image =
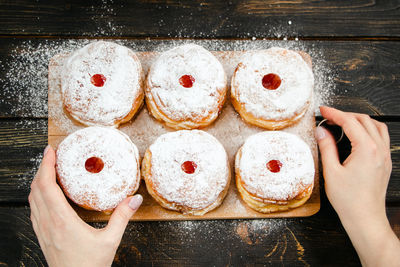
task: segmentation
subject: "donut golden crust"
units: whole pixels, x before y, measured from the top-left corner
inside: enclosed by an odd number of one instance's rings
[[[232,96],[232,97],[231,101],[235,109],[240,115],[244,121],[253,125],[270,130],[279,130],[287,127],[294,124],[300,119],[301,119],[307,110],[309,103],[308,101],[307,104],[300,112],[295,114],[292,118],[288,119],[278,120],[271,120],[261,119],[254,116],[251,112],[247,112],[247,111],[244,104],[237,101],[235,97]]]
[[[143,88],[143,71],[139,60],[134,52],[127,48],[111,42],[98,41],[90,44],[72,53],[65,61],[63,67],[61,81],[61,89],[64,108],[74,119],[87,126],[110,126],[117,127],[122,123],[129,121],[140,108],[143,104],[144,95]]]
[[[269,213],[281,211],[286,211],[300,206],[304,204],[310,197],[312,193],[313,185],[308,186],[307,188],[293,199],[286,201],[278,201],[271,199],[264,199],[257,196],[248,192],[243,186],[243,181],[241,180],[240,171],[235,168],[236,176],[236,183],[238,191],[240,195],[246,204],[256,211],[263,213]],[[238,158],[235,160],[241,160]],[[240,156],[240,150],[239,153],[239,158]]]
[[[230,176],[228,182],[226,186],[222,192],[219,195],[215,201],[215,202],[204,208],[196,210],[192,208],[182,204],[174,202],[169,201],[160,194],[155,190],[155,185],[149,177],[151,177],[151,153],[148,149],[144,156],[142,163],[142,174],[146,182],[146,186],[147,190],[152,197],[163,207],[167,209],[178,211],[184,214],[195,215],[200,216],[216,208],[221,205],[228,191],[230,180]]]
[[[227,84],[225,72],[221,64],[211,53],[200,46],[192,44],[180,46],[165,52],[157,59],[151,67],[145,83],[146,105],[151,114],[158,120],[175,129],[187,129],[202,128],[207,126],[217,119],[226,99]]]
[[[99,211],[110,213],[122,200],[136,192],[140,183],[140,176],[139,155],[136,147],[125,134],[113,128],[93,127],[87,127],[71,134],[64,139],[57,148],[56,154],[57,158],[56,163],[57,179],[66,196],[78,205],[86,209]]]
[[[236,185],[239,193],[246,204],[253,209],[259,212],[266,213],[289,210],[303,205],[311,196],[314,184],[314,161],[308,146],[298,137],[288,133],[280,132],[264,132],[251,136],[238,151],[236,155],[235,162]],[[279,167],[271,165],[268,164],[274,161],[279,162]]]
[[[278,130],[289,126],[297,122],[305,113],[310,104],[313,90],[314,78],[312,73],[310,57],[303,52],[297,52],[280,48],[271,48],[267,50],[253,51],[246,52],[242,60],[236,68],[231,80],[231,100],[234,107],[244,120],[249,123],[270,130]]]
[[[170,133],[160,136],[152,146],[145,153],[142,163],[142,174],[146,183],[147,192],[164,208],[180,212],[184,214],[197,215],[202,215],[216,208],[220,205],[227,194],[230,182],[230,174],[227,156],[225,151],[222,146],[215,138],[204,132],[195,130],[193,131],[181,131]],[[196,163],[196,168],[193,173],[185,173],[181,166],[188,160]]]

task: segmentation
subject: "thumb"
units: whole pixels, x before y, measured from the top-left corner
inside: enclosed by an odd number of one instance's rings
[[[37,177],[38,177],[47,183],[50,182],[56,182],[55,166],[56,162],[56,155],[54,150],[49,144],[45,149],[43,154],[43,158],[39,168],[38,171]]]
[[[320,126],[315,129],[315,136],[317,140],[320,151],[322,164],[324,170],[331,168],[335,168],[339,166],[340,164],[338,150],[336,144],[336,142],[333,136],[328,130],[321,126]]]
[[[123,235],[127,224],[128,224],[129,220],[139,208],[142,203],[143,198],[140,194],[136,194],[135,196],[127,198],[120,203],[113,212],[111,216],[108,224],[105,230],[111,235],[115,238],[121,239]]]

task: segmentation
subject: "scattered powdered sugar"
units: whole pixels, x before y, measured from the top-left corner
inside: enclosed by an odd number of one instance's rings
[[[244,54],[240,63],[232,79],[232,93],[239,103],[243,105],[247,112],[258,118],[266,120],[283,120],[290,119],[302,112],[309,103],[314,85],[314,79],[311,69],[298,53],[280,48],[274,47],[267,50],[257,51],[251,51]],[[268,90],[264,88],[262,82],[264,75],[271,73],[279,76],[281,80],[278,90]]]
[[[73,201],[80,205],[88,205],[97,210],[111,210],[128,195],[131,195],[138,189],[140,180],[139,159],[138,151],[136,147],[125,134],[116,129],[99,127],[88,127],[75,132],[64,139],[57,149],[57,162],[56,166],[61,185]],[[104,162],[104,167],[100,172],[94,173],[87,171],[85,167],[86,160],[93,157],[99,158]]]
[[[71,116],[87,125],[94,125],[113,126],[129,114],[133,105],[143,95],[141,86],[142,84],[142,70],[140,62],[135,53],[123,46],[110,42],[99,41],[90,44],[72,53],[69,57],[65,59],[63,67],[61,67],[61,87],[64,103]],[[91,81],[91,77],[96,74],[103,75],[106,79],[104,85],[100,87],[94,85]]]
[[[281,131],[265,131],[252,136],[247,139],[242,148],[241,156],[235,163],[240,170],[241,179],[246,190],[262,198],[284,201],[292,199],[304,190],[308,186],[313,183],[315,171],[313,158],[309,146],[297,136],[292,134]],[[268,171],[266,164],[271,160],[278,160],[282,165],[279,172]]]
[[[18,184],[17,188],[20,189],[29,189],[32,181],[41,163],[42,159],[43,158],[42,153],[38,153],[31,158],[30,157],[29,162],[27,165],[31,167],[30,169],[28,166],[28,171],[25,173],[21,174],[17,176],[18,180]],[[26,153],[31,154],[32,154],[30,150]]]
[[[229,242],[226,247],[229,248],[231,244],[238,244],[237,241],[239,240],[248,244],[252,244],[272,239],[280,240],[282,234],[286,232],[292,221],[285,219],[253,219],[251,220],[211,220],[206,223],[203,221],[177,221],[155,222],[136,222],[128,225],[123,238],[127,241],[123,243],[131,243],[138,246],[138,242],[155,238],[161,240],[175,240],[176,244],[183,245],[189,249],[193,249],[202,244],[208,245],[217,242]],[[94,228],[102,228],[107,225],[104,223],[90,223]],[[157,229],[158,236],[154,237],[154,233],[146,231],[147,229]],[[166,243],[164,242],[160,242],[160,246]],[[169,245],[172,243],[167,243]]]
[[[222,145],[212,136],[204,131],[194,130],[190,131],[182,130],[161,135],[149,149],[151,153],[151,180],[158,194],[174,205],[185,206],[195,210],[199,209],[203,209],[215,202],[227,185],[229,174],[228,162],[226,153]],[[181,165],[187,161],[192,161],[197,165],[194,172],[190,174],[183,172]]]
[[[50,58],[57,54],[66,54],[84,46],[93,40],[42,40],[34,39],[27,41],[17,41],[9,55],[9,61],[0,62],[1,67],[7,70],[0,78],[0,83],[3,87],[0,93],[0,103],[10,107],[7,115],[20,116],[47,117],[47,68]],[[194,43],[202,46],[211,51],[240,51],[266,49],[276,46],[289,49],[305,51],[310,54],[313,62],[313,71],[315,79],[315,108],[322,104],[329,104],[334,87],[335,72],[325,58],[324,53],[324,47],[313,41],[275,41],[258,39],[254,41],[239,40],[235,41],[217,40],[150,40],[114,40],[119,44],[124,45],[137,52],[151,51],[162,52],[183,44]],[[230,160],[232,160],[235,153],[240,146],[249,135],[259,132],[259,128],[249,126],[243,122],[228,102],[213,127],[205,129],[219,140],[227,150]],[[128,124],[122,125],[121,129],[128,134],[138,147],[142,155],[149,144],[153,143],[158,136],[172,130],[152,119],[145,107],[132,122],[133,127],[128,127]],[[238,59],[233,58],[223,62],[229,80]],[[60,134],[68,134],[82,127],[74,124],[65,123],[58,125],[63,132]],[[139,55],[145,74],[155,58],[154,55],[149,57]],[[232,201],[232,211],[236,209],[242,211],[246,207],[237,200],[228,196],[226,200]],[[32,169],[31,173],[20,183],[22,188],[28,188],[36,169]],[[55,118],[59,121],[72,121],[68,118],[60,119],[60,116],[65,116],[61,109],[60,113],[52,113],[49,109],[49,116]],[[41,153],[36,156],[30,155],[32,164],[39,165],[41,158]],[[236,139],[232,135],[232,131],[241,133]],[[310,146],[315,145],[315,140],[308,142]],[[217,131],[221,126],[225,126],[221,131]],[[233,122],[227,121],[237,117]],[[311,136],[308,132],[304,135]],[[60,95],[59,91],[55,92]]]
[[[122,34],[123,26],[121,25],[116,25],[115,18],[117,14],[113,7],[115,4],[113,0],[102,0],[96,2],[96,5],[91,6],[88,11],[94,14],[90,17],[97,27],[97,29],[94,33],[93,31],[87,33],[86,35],[103,36],[117,36]]]
[[[149,72],[148,79],[149,90],[145,92],[147,97],[156,103],[156,107],[160,109],[163,114],[176,121],[189,120],[197,122],[203,120],[208,117],[211,121],[218,115],[221,99],[226,90],[226,76],[223,68],[221,64],[211,53],[200,46],[192,44],[187,44],[172,49],[161,54],[153,64]],[[186,88],[180,84],[179,79],[184,75],[191,75],[194,79],[193,86]]]
[[[14,138],[2,141],[8,142],[13,147],[9,149],[14,150],[14,153],[19,153],[23,148],[24,156],[26,159],[26,163],[23,168],[18,169],[18,171],[15,175],[17,188],[22,191],[29,192],[32,179],[37,171],[42,159],[42,154],[47,142],[47,132],[46,128],[47,122],[43,120],[20,120],[15,123],[15,134]],[[7,170],[14,170],[14,168],[3,167]],[[23,160],[22,156],[21,160]]]
[[[38,42],[35,40],[29,40],[18,43],[10,52],[10,58],[8,62],[1,64],[1,67],[7,70],[4,77],[0,77],[0,83],[2,86],[0,93],[0,104],[10,107],[7,115],[25,117],[47,117],[47,94],[48,64],[50,59],[58,53],[68,53],[87,43],[87,40],[46,40]]]
[[[25,41],[18,41],[14,47],[11,47],[8,60],[0,63],[0,67],[6,70],[4,76],[0,76],[0,83],[2,86],[0,93],[0,104],[8,107],[7,116],[31,117],[47,117],[47,84],[48,64],[50,59],[54,56],[61,53],[64,54],[70,53],[88,44],[91,40],[78,39],[44,40],[33,39]],[[275,41],[258,39],[254,41],[238,40],[234,41],[214,40],[174,40],[170,41],[154,40],[115,40],[116,43],[127,46],[134,51],[152,51],[163,52],[179,45],[190,43],[194,43],[202,46],[211,51],[238,51],[267,49],[274,46],[290,49],[306,51],[311,56],[313,65],[313,70],[315,81],[314,92],[315,90],[315,112],[319,114],[318,106],[323,105],[327,105],[331,104],[331,97],[335,88],[335,70],[329,65],[324,56],[324,52],[316,42],[306,41]],[[145,73],[151,62],[141,60]],[[227,71],[228,81],[230,81],[230,73]],[[232,73],[236,66],[232,66]]]
[[[253,242],[250,237],[254,237],[258,238],[263,237],[270,235],[278,235],[283,233],[288,221],[284,219],[253,219],[248,221],[238,220],[234,227],[237,235],[245,242],[249,243]]]

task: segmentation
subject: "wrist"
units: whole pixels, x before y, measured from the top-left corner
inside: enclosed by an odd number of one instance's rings
[[[379,230],[380,234],[384,231],[391,230],[391,227],[387,218],[385,209],[383,208],[381,209],[364,209],[349,213],[345,215],[338,213],[343,226],[350,237],[355,234],[359,235],[360,234],[370,235],[374,232]]]
[[[367,200],[365,199],[362,201],[353,202],[352,205],[346,205],[343,210],[343,205],[336,207],[339,205],[333,205],[346,231],[350,230],[350,231],[359,229],[364,231],[370,228],[377,228],[381,229],[386,228],[391,228],[386,215],[385,200]]]
[[[350,238],[352,243],[358,254],[363,265],[371,265],[371,263],[376,263],[385,258],[385,254],[387,250],[387,246],[389,245],[388,240],[392,240],[393,233],[385,211],[381,212],[376,212],[372,214],[366,211],[364,212],[358,212],[353,216],[349,216],[341,217],[342,224]],[[358,216],[361,214],[365,216]]]

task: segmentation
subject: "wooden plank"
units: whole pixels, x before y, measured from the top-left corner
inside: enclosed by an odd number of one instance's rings
[[[328,105],[350,111],[366,113],[372,115],[400,116],[400,106],[397,101],[400,97],[400,69],[398,61],[400,54],[397,42],[367,41],[306,41],[302,42],[274,41],[191,40],[211,50],[243,50],[267,48],[273,46],[282,46],[307,51],[313,58],[317,89],[327,94]],[[0,118],[24,117],[47,118],[47,65],[51,57],[58,53],[73,50],[86,44],[89,40],[73,40],[17,39],[7,38],[0,41]],[[160,51],[189,41],[165,40],[117,40],[136,51]]]
[[[27,0],[19,1],[1,1],[0,6],[0,35],[32,35],[61,36],[120,36],[143,37],[194,37],[198,38],[263,37],[283,38],[283,36],[322,37],[400,37],[400,10],[398,1],[371,1],[367,0],[347,1],[340,0],[330,1],[268,1],[256,0],[216,1],[208,0],[204,1],[188,0],[183,3],[177,0],[165,1],[153,0],[131,1],[116,0],[112,1],[73,1],[51,0],[41,1],[34,4]]]
[[[266,264],[273,265],[303,266],[308,264],[312,266],[360,266],[357,255],[341,225],[337,216],[332,208],[328,203],[324,203],[322,210],[316,215],[308,218],[298,219],[223,220],[211,221],[139,222],[133,222],[128,225],[119,248],[115,257],[113,266],[222,266],[229,266],[262,265]],[[7,266],[46,266],[45,260],[31,226],[29,208],[25,207],[14,208],[10,207],[0,207],[0,264]],[[390,223],[398,236],[400,236],[400,207],[388,207],[387,212]],[[104,227],[107,223],[96,223],[91,225],[99,228]]]
[[[30,189],[30,184],[40,163],[42,157],[42,153],[47,143],[47,119],[41,119],[39,120],[26,120],[22,121],[16,120],[0,120],[0,201],[13,202],[26,202]]]
[[[40,162],[42,152],[47,143],[47,119],[32,120],[26,119],[22,121],[18,120],[6,120],[2,119],[0,122],[0,155],[5,155],[0,158],[0,203],[13,202],[19,202],[26,203],[30,188],[29,186],[37,167]],[[387,122],[391,138],[391,149],[392,153],[393,169],[387,193],[387,203],[400,203],[400,122]],[[339,149],[342,159],[349,153],[350,149],[349,144],[344,141],[339,143]]]
[[[304,217],[317,213],[320,207],[318,169],[318,150],[314,135],[315,121],[314,109],[309,107],[299,122],[283,130],[300,136],[310,147],[315,163],[315,177],[314,188],[309,200],[303,206],[287,211],[264,214],[254,211],[245,204],[235,186],[234,171],[234,160],[237,150],[242,146],[245,139],[249,136],[262,131],[262,129],[245,123],[236,112],[228,98],[216,122],[203,129],[217,138],[224,147],[227,153],[232,176],[228,192],[221,206],[201,216],[184,215],[180,213],[164,209],[148,194],[143,182],[138,190],[143,196],[143,207],[133,220],[183,220],[187,219],[194,220],[210,219],[249,218]],[[62,64],[66,58],[66,54],[59,54],[50,59],[48,82],[49,91],[48,96],[48,108],[49,112],[48,127],[49,144],[55,148],[68,134],[84,127],[68,116],[63,107],[60,94],[61,88],[60,80],[62,73]],[[172,131],[168,127],[164,127],[151,116],[146,109],[142,109],[133,120],[120,126],[120,130],[128,135],[138,148],[140,157],[143,158],[145,151],[159,135]],[[212,53],[221,62],[225,72],[231,73],[243,55],[243,51],[221,51]],[[110,216],[100,212],[87,211],[77,208],[78,214],[86,221],[107,221]],[[142,62],[153,62],[159,55],[155,52],[141,52],[137,55]],[[308,55],[303,52],[304,58],[311,68],[312,63],[309,59]],[[149,63],[143,66],[145,73],[149,67]],[[231,79],[229,73],[227,79]]]

